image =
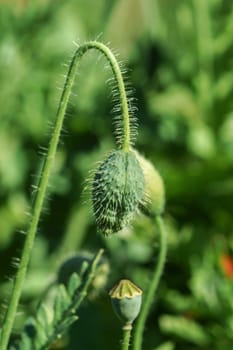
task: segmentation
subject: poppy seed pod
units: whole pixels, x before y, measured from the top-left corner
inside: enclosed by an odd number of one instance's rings
[[[120,150],[112,152],[100,165],[95,174],[92,186],[92,197],[93,209],[96,220],[98,230],[104,234],[107,235],[118,232],[129,223],[133,215],[137,210],[144,196],[145,184],[143,172],[135,153],[131,150],[127,152]]]
[[[121,321],[125,324],[132,324],[138,315],[140,311],[142,298],[142,290],[130,281],[131,280],[124,279],[117,284],[113,287],[109,293],[112,303],[113,308],[116,314]]]
[[[146,215],[150,216],[159,215],[163,212],[165,204],[165,190],[163,180],[159,173],[150,161],[149,161],[142,156],[136,151],[134,151],[136,156],[143,171],[144,176],[145,180],[145,195],[143,200],[140,206],[141,211]]]

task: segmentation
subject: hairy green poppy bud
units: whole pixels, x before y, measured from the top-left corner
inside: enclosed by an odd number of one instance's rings
[[[116,314],[124,324],[132,324],[138,315],[140,311],[142,298],[142,290],[130,281],[130,280],[124,279],[117,284],[113,287],[109,293],[112,303],[113,308]]]
[[[95,174],[92,189],[92,198],[94,214],[96,219],[98,230],[107,235],[120,231],[124,226],[128,224],[143,198],[145,184],[143,172],[136,156],[133,151],[126,152],[121,150],[117,150],[112,152],[100,165]]]
[[[144,176],[145,180],[145,196],[140,208],[145,215],[151,216],[158,215],[162,213],[164,209],[165,203],[165,191],[164,184],[162,178],[151,162],[146,159],[142,156],[136,151],[135,152],[138,160],[143,171]]]

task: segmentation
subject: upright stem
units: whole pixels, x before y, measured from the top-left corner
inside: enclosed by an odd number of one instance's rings
[[[90,49],[95,49],[101,52],[106,58],[110,65],[119,90],[120,102],[122,114],[123,137],[122,144],[122,149],[128,152],[130,145],[130,128],[128,106],[126,93],[122,76],[120,69],[115,57],[109,48],[103,44],[96,41],[91,41],[84,44],[77,49],[74,54],[69,67],[59,104],[56,116],[56,121],[49,145],[43,168],[41,174],[40,180],[34,202],[29,227],[27,232],[22,255],[12,289],[9,305],[4,318],[0,340],[0,350],[6,350],[13,325],[27,269],[33,244],[45,198],[49,179],[59,140],[66,110],[71,91],[74,81],[80,58]]]
[[[88,276],[84,284],[84,287],[83,285],[81,291],[78,295],[73,307],[77,310],[85,297],[86,297],[88,289],[90,286],[95,276],[96,270],[101,257],[103,254],[104,250],[102,249],[101,248],[94,258],[88,269]]]
[[[198,94],[199,103],[201,108],[204,115],[208,116],[212,110],[213,106],[213,83],[214,79],[213,52],[213,38],[212,28],[210,8],[210,1],[208,0],[205,1],[201,0],[193,0],[193,4],[195,20],[196,24],[196,39],[197,51],[198,69],[199,69],[197,78],[198,80],[197,84]]]
[[[133,339],[133,350],[141,350],[142,348],[143,333],[145,326],[146,320],[148,316],[150,308],[153,302],[154,298],[159,282],[161,276],[164,268],[166,257],[167,247],[166,240],[166,236],[165,232],[162,218],[158,215],[156,218],[156,223],[158,228],[160,248],[158,259],[155,268],[154,272],[153,277],[150,283],[149,289],[145,297],[144,302],[142,305],[142,309],[140,313],[135,327],[135,331]]]
[[[129,348],[131,334],[132,326],[131,324],[126,324],[128,325],[123,326],[122,331],[123,329],[123,335],[122,346],[122,350],[128,350]]]

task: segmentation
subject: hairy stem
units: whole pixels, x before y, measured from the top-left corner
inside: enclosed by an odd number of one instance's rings
[[[128,325],[123,326],[122,330],[123,330],[122,348],[122,350],[127,350],[129,349],[131,333],[132,329],[132,325],[130,324],[126,324]]]
[[[146,320],[148,316],[150,308],[153,302],[155,293],[157,289],[159,282],[161,276],[164,268],[166,257],[167,247],[166,240],[166,236],[165,232],[162,218],[158,215],[156,218],[156,223],[158,228],[160,248],[159,254],[152,279],[150,283],[150,286],[144,300],[144,302],[142,305],[142,309],[140,313],[135,327],[135,331],[133,341],[133,350],[141,350],[142,348],[143,333],[145,326]]]
[[[34,201],[29,227],[27,232],[22,254],[17,273],[15,277],[10,300],[9,305],[4,318],[0,341],[0,350],[6,350],[13,325],[26,273],[34,240],[45,198],[49,180],[63,124],[65,114],[79,62],[80,58],[90,49],[95,49],[101,52],[107,59],[111,67],[114,77],[116,80],[119,92],[122,115],[123,136],[122,145],[122,149],[128,152],[130,145],[130,128],[128,106],[126,93],[122,76],[120,69],[115,57],[109,48],[103,44],[96,41],[90,41],[78,47],[74,54],[69,67],[59,104],[56,116],[56,122],[52,134],[40,179],[37,192]]]

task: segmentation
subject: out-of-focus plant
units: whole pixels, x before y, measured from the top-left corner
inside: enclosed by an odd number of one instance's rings
[[[60,63],[65,61],[72,41],[83,41],[102,32],[102,39],[117,48],[128,65],[138,101],[141,128],[137,142],[138,148],[157,166],[166,181],[167,204],[165,217],[169,254],[156,302],[151,305],[144,338],[145,349],[182,350],[205,349],[228,350],[232,343],[232,289],[231,266],[233,244],[232,239],[232,119],[232,3],[217,0],[199,1],[141,0],[99,1],[95,3],[94,11],[90,11],[90,1],[38,1],[3,3],[0,10],[1,35],[0,40],[1,115],[0,140],[0,218],[1,280],[12,272],[8,257],[15,254],[23,238],[15,233],[18,227],[25,227],[29,185],[32,181],[30,174],[35,174],[39,158],[37,154],[38,144],[46,145],[48,126],[46,121],[53,114],[59,92],[53,88],[61,86],[59,75],[64,70]],[[78,96],[68,108],[66,123],[65,142],[57,154],[54,167],[53,184],[50,190],[54,200],[47,203],[50,215],[44,216],[23,289],[21,312],[16,317],[14,337],[21,330],[27,316],[33,313],[36,301],[55,278],[53,274],[62,259],[77,250],[95,250],[99,245],[88,204],[81,205],[80,194],[83,180],[95,161],[113,147],[111,136],[107,131],[112,121],[101,117],[110,109],[106,93],[107,72],[102,69],[102,61],[90,56],[83,65],[74,90]],[[154,243],[153,222],[144,216],[136,218],[132,227],[105,241],[111,268],[108,285],[109,290],[124,270],[125,277],[132,280],[144,290],[144,299],[150,283],[157,247]],[[83,305],[79,310],[81,321],[70,332],[70,349],[77,349],[76,337],[84,349],[114,347],[119,335],[107,301],[100,292],[97,298]],[[0,285],[1,300],[6,299],[11,282],[5,282]],[[92,330],[93,337],[86,337],[87,324]],[[112,330],[106,334],[105,327]]]

